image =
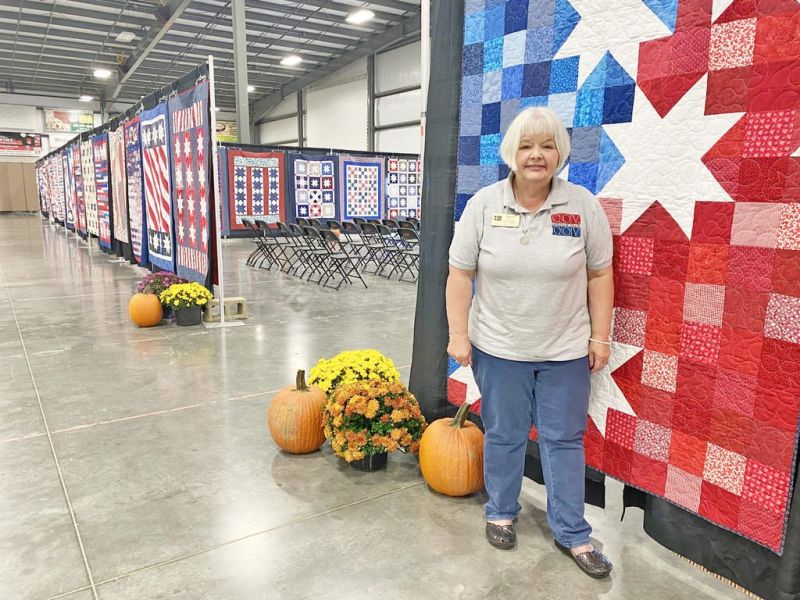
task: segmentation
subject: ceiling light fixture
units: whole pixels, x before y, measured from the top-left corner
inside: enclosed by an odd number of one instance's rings
[[[280,64],[284,66],[296,66],[303,62],[303,58],[298,55],[294,54],[290,54],[281,59]]]
[[[251,85],[248,85],[247,88],[247,92],[250,93],[254,93],[256,90],[255,86]]]
[[[92,102],[95,98],[91,95],[82,95],[78,98],[80,102]]]
[[[133,41],[136,37],[134,33],[129,31],[123,31],[117,35],[116,40],[118,42],[125,43],[129,43]]]
[[[350,14],[345,18],[348,23],[359,25],[375,19],[375,13],[368,9],[364,8],[356,11]]]
[[[112,75],[112,71],[108,69],[104,68],[98,68],[94,70],[94,77],[98,79],[109,79]]]

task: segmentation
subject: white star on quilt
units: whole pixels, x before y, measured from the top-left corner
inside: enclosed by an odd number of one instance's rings
[[[175,140],[175,157],[179,159],[180,159],[181,156],[182,146],[179,140]]]
[[[185,230],[184,225],[181,221],[178,225],[178,234],[180,242],[183,243],[184,241],[184,234]]]
[[[189,238],[192,243],[195,243],[196,239],[196,233],[194,224],[190,224],[189,227]]]
[[[208,229],[204,227],[202,229],[201,236],[204,247],[207,244],[208,240]]]
[[[640,42],[671,35],[671,31],[642,0],[616,0],[613,5],[595,0],[569,0],[581,18],[572,32],[556,54],[554,58],[562,58],[580,55],[578,84],[579,88],[602,58],[606,51],[610,51],[619,64],[635,79],[638,68],[638,58]]]
[[[196,138],[198,148],[202,148],[204,144],[204,133],[202,129],[201,129],[197,131]]]
[[[675,220],[687,236],[691,237],[694,214],[694,203],[698,201],[731,202],[731,198],[701,161],[702,156],[741,118],[742,113],[704,114],[707,76],[703,76],[672,109],[663,120],[641,90],[636,86],[632,123],[606,124],[603,128],[625,158],[630,157],[599,193],[601,197],[623,198],[622,233],[655,201],[659,201]]]
[[[473,372],[470,366],[465,367],[461,366],[449,376],[451,378],[466,385],[466,402],[472,404],[481,398],[481,394],[475,381]]]
[[[195,211],[195,204],[193,201],[189,200],[187,204],[188,204],[188,208],[189,216],[193,218]]]
[[[184,151],[187,157],[191,156],[192,147],[191,149],[191,141],[189,137],[187,137],[186,139],[185,137],[184,147]]]
[[[201,162],[198,168],[198,178],[201,183],[204,183],[206,179],[206,174],[204,166]]]
[[[200,208],[201,214],[207,214],[208,208],[208,203],[204,196],[200,202]]]
[[[634,412],[627,399],[614,380],[611,374],[643,350],[643,348],[620,343],[613,342],[609,362],[603,370],[591,376],[591,394],[588,413],[601,433],[605,438],[608,409],[612,408],[618,411],[635,416]]]
[[[159,124],[158,129],[158,138],[159,144],[163,144],[165,140],[165,128],[163,122]]]

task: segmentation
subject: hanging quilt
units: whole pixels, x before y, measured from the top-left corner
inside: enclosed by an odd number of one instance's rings
[[[219,145],[216,148],[219,170],[219,189],[216,197],[219,199],[220,213],[221,236],[225,238],[230,236],[231,232],[230,221],[230,201],[228,168],[228,151],[226,147]]]
[[[71,146],[69,151],[72,153],[73,173],[75,192],[75,201],[76,213],[75,224],[76,230],[81,236],[85,237],[87,233],[87,229],[84,194],[84,189],[80,143],[78,142]]]
[[[333,155],[321,156],[314,156],[295,153],[289,153],[288,157],[289,165],[289,189],[293,218],[314,218],[339,220],[337,189],[337,173],[338,157]]]
[[[60,225],[65,225],[66,217],[65,187],[64,174],[64,152],[59,152],[53,156],[50,169],[51,175],[52,187],[55,203],[55,219]]]
[[[76,214],[75,199],[74,174],[73,165],[73,155],[71,147],[66,147],[63,152],[63,159],[62,163],[64,168],[65,196],[65,225],[68,230],[74,231]]]
[[[228,208],[228,216],[231,232],[247,229],[242,223],[242,217],[251,217],[262,218],[271,223],[287,220],[284,194],[285,156],[283,152],[251,152],[227,148],[229,197]]]
[[[124,130],[122,124],[115,129],[109,132],[109,145],[111,178],[113,238],[124,244],[129,243],[128,224],[128,212],[127,189],[125,173],[125,149]]]
[[[615,236],[615,299],[612,352],[609,367],[593,377],[586,444],[587,464],[780,553],[793,489],[800,408],[800,152],[800,80],[792,76],[800,67],[796,35],[800,6],[793,0],[757,3],[748,0],[655,2],[634,0],[513,0],[489,3],[467,1],[465,15],[456,217],[474,192],[508,174],[497,153],[503,132],[521,107],[550,106],[571,130],[572,152],[563,176],[599,195]],[[455,404],[481,397],[470,370],[451,363],[447,396]]]
[[[171,178],[169,140],[169,126],[167,106],[164,102],[152,110],[141,112],[141,123],[142,157],[144,184],[144,196],[147,212],[147,234],[149,262],[164,270],[175,272],[172,204],[171,199]]]
[[[98,222],[98,230],[99,244],[102,248],[111,249],[112,243],[112,224],[109,182],[109,162],[108,133],[103,133],[92,138],[92,143],[95,172],[95,187]]]
[[[343,220],[349,220],[355,217],[374,220],[383,218],[385,175],[384,159],[376,157],[365,158],[346,155],[340,155],[340,164],[341,214]]]
[[[169,100],[171,162],[173,169],[173,213],[175,222],[177,275],[205,285],[210,268],[212,219],[209,179],[211,168],[209,117],[209,83],[201,83],[194,88]]]
[[[125,156],[125,164],[129,218],[130,239],[133,256],[137,263],[144,266],[148,265],[146,208],[143,191],[143,180],[140,129],[140,116],[136,116],[125,123],[124,128]]]
[[[95,236],[99,236],[98,213],[95,178],[94,155],[91,139],[81,143],[81,159],[84,189],[85,208],[88,233]]]
[[[389,157],[387,161],[388,180],[387,185],[387,212],[388,218],[393,219],[408,217],[421,218],[422,164],[419,158],[405,158]]]

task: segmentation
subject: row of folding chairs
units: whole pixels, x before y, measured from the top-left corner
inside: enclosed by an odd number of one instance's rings
[[[390,230],[396,230],[402,227],[413,229],[418,232],[420,231],[420,220],[414,217],[409,217],[399,220],[386,218],[379,221],[375,220],[370,220],[356,217],[351,220],[357,225],[369,223],[386,225]],[[337,229],[341,229],[341,222],[330,219],[306,218],[297,218],[296,223],[302,226],[312,226],[318,229],[326,228]]]

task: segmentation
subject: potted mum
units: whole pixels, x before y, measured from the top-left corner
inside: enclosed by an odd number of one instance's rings
[[[174,284],[161,293],[160,298],[162,304],[170,306],[175,311],[176,321],[179,326],[188,326],[201,324],[202,316],[202,309],[214,295],[205,287],[195,282]]]
[[[160,298],[161,294],[172,285],[182,283],[188,283],[186,280],[172,273],[160,272],[149,273],[141,280],[137,286],[137,292],[143,294],[153,294]],[[171,319],[173,316],[172,306],[162,305],[163,319]]]
[[[324,391],[330,398],[338,386],[347,383],[365,380],[380,380],[388,382],[399,382],[399,373],[391,360],[375,349],[360,350],[344,351],[329,359],[321,358],[309,373],[309,384],[318,387]]]
[[[376,380],[364,380],[339,385],[326,403],[323,413],[324,436],[330,441],[334,453],[343,458],[354,468],[364,471],[375,471],[386,467],[388,454],[395,451],[416,452],[426,424],[417,400],[401,383]]]

